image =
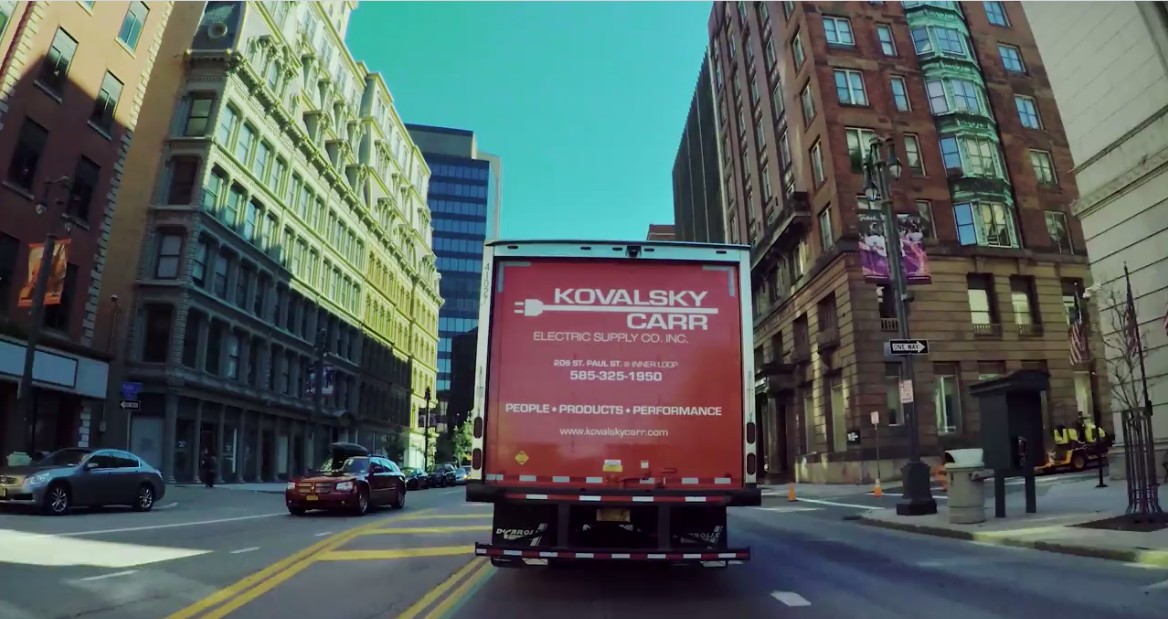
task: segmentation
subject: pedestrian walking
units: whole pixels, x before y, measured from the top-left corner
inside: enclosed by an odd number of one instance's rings
[[[213,488],[218,467],[216,458],[209,448],[205,448],[200,463],[201,477],[206,488]]]

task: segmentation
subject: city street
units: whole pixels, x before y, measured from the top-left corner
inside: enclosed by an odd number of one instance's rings
[[[462,488],[411,492],[405,511],[381,511],[362,518],[322,515],[293,518],[284,513],[280,495],[216,489],[174,488],[158,512],[141,514],[111,511],[52,518],[7,512],[0,514],[0,615],[6,619],[59,619],[82,616],[103,619],[255,618],[292,615],[351,619],[408,617],[509,618],[539,610],[542,616],[597,618],[661,616],[718,617],[897,618],[944,615],[948,619],[1000,619],[1048,614],[1102,618],[1163,617],[1168,605],[1168,572],[1111,562],[921,536],[863,526],[853,520],[864,508],[893,505],[897,496],[873,497],[862,492],[790,503],[784,496],[766,496],[763,507],[735,509],[731,523],[732,540],[754,547],[754,561],[724,570],[630,566],[582,566],[559,570],[494,568],[469,554],[473,541],[487,537],[490,509],[462,502]]]

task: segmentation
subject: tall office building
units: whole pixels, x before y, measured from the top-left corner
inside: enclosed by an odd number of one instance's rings
[[[1129,266],[1139,322],[1146,339],[1146,369],[1154,412],[1152,416],[1158,463],[1168,456],[1168,390],[1153,386],[1168,379],[1168,173],[1168,2],[1124,2],[1096,3],[1023,3],[1038,46],[1046,61],[1045,68],[1065,124],[1081,197],[1073,205],[1075,215],[1082,219],[1094,282],[1123,293],[1123,265]],[[1098,357],[1117,363],[1122,348],[1112,346],[1096,352]],[[1124,474],[1122,449],[1115,449],[1111,469],[1114,476]],[[1109,341],[1123,341],[1107,318],[1100,325]],[[1116,423],[1118,443],[1123,441],[1121,425]],[[1106,309],[1107,295],[1099,295]],[[1123,410],[1116,401],[1112,410]]]
[[[673,169],[674,213],[677,241],[715,242],[727,242],[726,220],[729,214],[722,184],[719,179],[723,178],[722,158],[719,151],[717,107],[715,103],[714,81],[714,66],[706,49]]]
[[[128,425],[132,449],[158,464],[169,478],[194,479],[200,452],[207,448],[219,456],[221,479],[248,481],[282,479],[314,465],[322,447],[334,439],[356,441],[375,449],[396,444],[405,464],[421,464],[423,440],[416,419],[434,382],[437,347],[438,275],[431,246],[430,214],[424,199],[430,172],[396,112],[384,80],[352,57],[342,41],[355,2],[315,3],[211,1],[175,67],[180,79],[158,83],[171,115],[154,148],[161,162],[154,175],[140,177],[148,207],[140,222],[127,222],[119,242],[141,246],[132,280],[122,283],[132,299],[121,323],[124,363],[116,383],[129,385],[140,405]],[[313,368],[320,362],[325,367],[318,382]]]
[[[501,159],[479,151],[474,133],[466,130],[410,124],[406,127],[424,155],[432,174],[428,197],[430,209],[433,214],[434,248],[441,277],[441,292],[444,303],[440,311],[437,390],[438,400],[436,424],[447,424],[451,427],[462,422],[470,409],[459,404],[457,410],[450,407],[451,402],[464,402],[465,398],[452,398],[454,370],[454,340],[475,330],[478,322],[483,248],[484,240],[498,238],[501,203]],[[464,383],[463,389],[474,388]]]
[[[99,294],[109,266],[122,267],[110,258],[110,231],[122,185],[127,152],[132,143],[146,84],[174,3],[168,2],[7,2],[0,2],[0,169],[5,171],[0,196],[0,464],[13,452],[25,453],[96,443],[102,428],[101,412],[106,393],[111,343],[106,332],[96,326],[99,317],[118,308]],[[30,314],[35,279],[47,234],[57,235],[44,297],[43,321],[33,329]],[[40,331],[32,366],[31,406],[27,411],[18,400],[18,386],[24,376],[29,337]]]
[[[915,403],[924,457],[939,457],[943,449],[977,445],[980,429],[979,405],[967,392],[970,384],[1025,368],[1045,369],[1052,377],[1043,412],[1048,427],[1103,410],[1106,387],[1098,381],[1086,349],[1098,350],[1098,336],[1070,338],[1072,320],[1096,321],[1082,309],[1081,294],[1090,278],[1081,227],[1069,208],[1077,197],[1070,153],[1055,103],[1021,4],[1001,2],[731,2],[715,4],[710,21],[710,48],[723,176],[705,175],[705,183],[722,183],[728,201],[728,240],[750,242],[754,285],[756,361],[760,386],[757,401],[767,474],[813,481],[857,481],[875,476],[871,412],[878,412],[885,478],[907,454],[901,387]],[[928,355],[914,357],[915,381],[902,385],[899,359],[885,356],[884,343],[899,333],[894,296],[889,289],[880,213],[865,197],[866,146],[876,136],[890,138],[904,175],[892,182],[892,197],[904,238],[911,291],[911,336],[929,340]]]

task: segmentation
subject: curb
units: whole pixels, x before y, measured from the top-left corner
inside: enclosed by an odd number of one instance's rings
[[[226,484],[221,484],[209,489],[216,490],[227,490],[237,492],[247,492],[263,494],[284,494],[284,488],[265,490],[255,489],[233,488]],[[204,487],[200,484],[171,484],[172,487],[183,488],[199,488]]]
[[[1042,540],[1030,540],[1005,537],[978,532],[957,530],[946,528],[886,521],[862,514],[859,519],[864,525],[912,533],[968,541],[1007,547],[1021,548],[1074,556],[1123,562],[1156,567],[1168,568],[1168,551],[1108,548]]]

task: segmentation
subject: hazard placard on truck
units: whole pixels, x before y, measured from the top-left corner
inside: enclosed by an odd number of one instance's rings
[[[495,503],[491,542],[476,545],[476,552],[505,567],[580,559],[692,562],[716,566],[749,559],[749,548],[731,548],[727,528],[726,507],[759,504],[752,387],[753,376],[748,249],[742,246],[672,243],[495,242],[486,244],[473,428],[472,468],[467,488],[468,501]]]

